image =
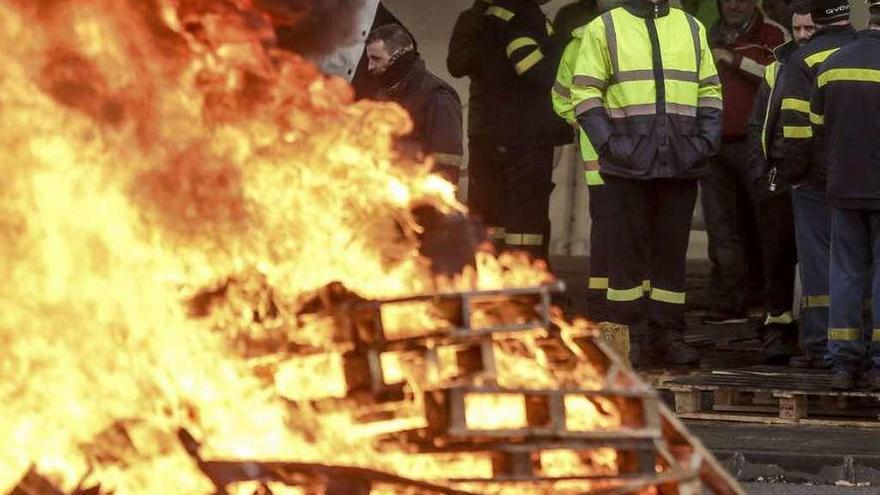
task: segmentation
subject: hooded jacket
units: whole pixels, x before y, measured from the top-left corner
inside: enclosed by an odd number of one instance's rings
[[[691,16],[678,9],[671,9],[666,1],[656,4],[644,0],[628,0],[624,5],[607,12],[587,25],[574,73],[572,95],[578,122],[598,155],[602,173],[631,179],[694,178],[704,175],[708,170],[706,159],[716,152],[720,141],[722,100],[720,83],[703,26]]]

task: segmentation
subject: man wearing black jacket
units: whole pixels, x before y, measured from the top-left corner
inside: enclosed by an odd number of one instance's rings
[[[834,372],[832,386],[841,389],[852,389],[861,370],[870,368],[869,380],[873,389],[880,388],[880,296],[872,299],[873,325],[863,329],[864,305],[872,293],[880,295],[880,170],[876,164],[880,155],[880,121],[873,117],[880,105],[880,1],[872,0],[870,7],[870,28],[859,34],[858,39],[829,57],[821,66],[812,98],[810,119],[814,133],[814,139],[823,146],[828,182],[827,192],[832,210],[831,259],[830,278],[831,300],[830,325],[828,337]],[[867,112],[868,118],[856,117]],[[865,363],[866,353],[871,360]]]
[[[504,200],[501,226],[504,230],[504,247],[525,251],[537,258],[547,258],[550,229],[549,200],[553,188],[552,175],[554,146],[572,141],[572,129],[554,113],[551,103],[551,91],[564,47],[553,38],[552,26],[539,6],[547,0],[496,0],[485,11],[477,45],[480,68],[477,76],[484,88],[492,88],[485,92],[485,129],[490,148],[492,176],[486,179],[502,183]]]
[[[759,229],[762,242],[761,246],[764,280],[764,305],[765,313],[762,328],[765,341],[765,357],[770,363],[790,357],[798,340],[792,310],[795,269],[797,256],[790,187],[774,185],[775,191],[770,194],[768,180],[775,182],[776,167],[784,158],[782,125],[780,119],[781,89],[786,63],[793,53],[810,39],[816,29],[810,14],[810,0],[800,0],[793,5],[790,20],[793,39],[773,51],[776,61],[767,67],[764,78],[759,88],[748,123],[749,139],[749,179],[755,186]],[[814,310],[803,317],[803,325],[812,325],[821,334],[827,324],[827,317],[822,320]],[[814,361],[797,356],[793,363],[807,368]],[[825,356],[820,348],[818,356]],[[814,364],[824,364],[823,360]]]
[[[809,42],[790,57],[785,70],[782,86],[781,119],[783,126],[784,156],[776,178],[778,184],[793,184],[792,198],[799,263],[801,268],[803,294],[802,307],[803,319],[802,338],[806,361],[813,367],[822,366],[828,355],[828,313],[831,302],[829,282],[831,223],[831,211],[825,191],[825,162],[821,143],[814,142],[810,121],[810,100],[819,67],[831,54],[854,40],[855,32],[849,21],[849,5],[847,0],[812,0],[811,15],[818,29]]]
[[[413,130],[402,139],[403,144],[411,146],[415,151],[433,156],[436,171],[455,185],[458,181],[458,175],[463,153],[462,112],[460,100],[455,90],[442,80],[427,70],[425,63],[415,48],[414,41],[406,29],[397,24],[388,24],[375,29],[368,36],[366,46],[369,73],[375,80],[379,88],[376,99],[394,101],[407,110],[413,122]]]
[[[468,103],[467,129],[468,143],[468,204],[470,212],[488,228],[493,241],[504,243],[503,221],[503,182],[501,178],[504,170],[498,170],[492,165],[500,165],[492,161],[492,147],[487,124],[489,117],[486,113],[488,84],[479,77],[482,66],[477,45],[486,10],[492,5],[492,0],[474,0],[474,4],[460,14],[453,28],[447,56],[447,67],[451,75],[456,78],[466,77],[470,79]]]

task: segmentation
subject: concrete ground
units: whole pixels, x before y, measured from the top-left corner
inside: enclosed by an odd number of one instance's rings
[[[751,483],[747,483],[743,485],[749,495],[876,495],[880,494],[880,488],[872,487],[827,486],[815,486],[791,484]]]

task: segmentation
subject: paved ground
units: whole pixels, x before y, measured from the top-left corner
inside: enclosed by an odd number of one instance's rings
[[[738,423],[691,423],[687,425],[719,458],[737,478],[743,481],[749,495],[848,495],[880,495],[880,430],[863,430],[848,428],[749,425]],[[708,282],[708,264],[697,260],[691,260],[688,269],[689,340],[700,346],[704,365],[713,368],[757,364],[760,358],[760,340],[756,340],[751,348],[732,353],[714,348],[717,332],[753,334],[758,321],[739,327],[699,327],[699,316],[707,307],[704,291]],[[568,286],[567,294],[558,301],[569,315],[584,315],[585,284],[588,262],[584,257],[551,258],[551,268]]]
[[[880,494],[880,488],[874,487],[825,486],[815,486],[787,484],[748,483],[743,485],[749,495],[876,495]]]

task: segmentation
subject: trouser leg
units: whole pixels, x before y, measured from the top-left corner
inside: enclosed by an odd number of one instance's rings
[[[468,145],[469,151],[468,174],[468,204],[471,215],[488,227],[490,239],[500,247],[503,247],[504,233],[504,187],[504,163],[495,151],[495,145],[490,137],[477,135],[469,136]]]
[[[647,272],[650,244],[647,187],[644,182],[603,175],[605,192],[604,203],[609,221],[605,224],[607,233],[609,286],[607,292],[607,310],[610,321],[628,326],[631,338],[635,342],[645,343],[650,337],[648,327],[648,312],[644,297],[643,279]]]
[[[685,328],[685,314],[686,258],[692,217],[697,195],[697,180],[651,180],[651,201],[649,205],[653,235],[651,240],[650,271],[651,288],[649,297],[650,317],[649,327],[653,340],[662,342],[671,338],[678,339]]]
[[[609,283],[608,276],[608,242],[605,222],[607,222],[605,208],[602,203],[604,199],[605,192],[604,185],[589,185],[589,210],[591,219],[590,238],[590,256],[587,301],[588,316],[595,321],[604,321],[608,318],[606,306],[606,295]]]
[[[537,258],[547,259],[550,230],[549,209],[549,200],[554,186],[552,180],[552,169],[554,153],[554,147],[535,144],[529,144],[524,146],[506,146],[499,150],[504,158],[505,202],[504,220],[505,234],[505,243],[508,249],[523,250]]]
[[[870,238],[872,259],[871,288],[871,305],[873,325],[869,333],[870,339],[870,350],[871,366],[875,374],[880,372],[880,296],[875,296],[875,294],[880,294],[880,212],[874,211],[870,213],[869,226],[870,224]]]
[[[764,278],[764,308],[767,314],[776,317],[791,316],[794,288],[794,278],[797,259],[791,198],[790,194],[782,194],[762,200],[759,205],[761,214],[757,216],[761,231]]]
[[[824,357],[830,359],[827,344],[827,332],[829,320],[828,310],[830,301],[829,291],[830,241],[831,224],[830,207],[823,191],[814,188],[800,187],[792,191],[792,201],[794,214],[796,241],[803,296],[800,326],[802,346],[808,356],[816,358]]]
[[[719,310],[739,313],[745,311],[745,299],[744,286],[746,271],[744,252],[744,241],[741,230],[741,195],[738,189],[738,179],[735,164],[729,163],[723,146],[722,153],[712,162],[709,174],[700,180],[702,204],[708,238],[708,251],[711,264],[711,282],[713,305]]]
[[[864,303],[870,278],[871,260],[871,247],[869,217],[867,213],[860,210],[848,210],[832,208],[831,262],[830,275],[830,321],[828,333],[828,344],[834,370],[859,371],[864,365],[865,345],[863,338]]]

